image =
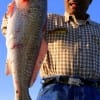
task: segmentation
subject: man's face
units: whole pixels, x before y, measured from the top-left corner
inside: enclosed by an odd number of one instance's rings
[[[65,0],[65,7],[66,11],[70,14],[76,14],[74,15],[81,14],[85,14],[89,6],[90,2],[90,0]]]

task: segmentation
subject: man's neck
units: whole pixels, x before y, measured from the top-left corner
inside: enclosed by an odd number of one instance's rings
[[[74,15],[76,19],[81,20],[86,20],[89,16],[89,15],[85,13],[86,14],[72,14]]]
[[[64,15],[65,17],[65,21],[68,21],[69,20],[69,16],[73,16],[76,20],[86,20],[90,17],[89,16],[88,14],[69,14],[69,13],[65,11]]]

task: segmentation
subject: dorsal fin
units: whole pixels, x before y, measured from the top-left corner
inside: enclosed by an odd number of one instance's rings
[[[7,16],[11,17],[14,11],[15,3],[15,1],[11,1],[13,2],[9,3],[7,13],[6,12]]]

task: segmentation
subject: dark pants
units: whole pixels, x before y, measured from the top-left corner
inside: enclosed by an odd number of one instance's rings
[[[50,84],[46,86],[42,88],[41,88],[40,92],[39,92],[37,100],[100,100],[100,88],[96,89],[98,88],[87,86],[73,86],[69,85],[57,84]]]

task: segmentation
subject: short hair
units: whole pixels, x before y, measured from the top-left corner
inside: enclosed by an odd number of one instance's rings
[[[90,0],[90,3],[92,3],[92,0]]]

